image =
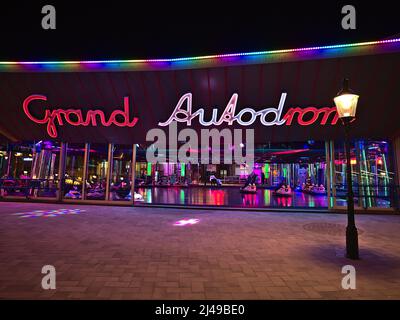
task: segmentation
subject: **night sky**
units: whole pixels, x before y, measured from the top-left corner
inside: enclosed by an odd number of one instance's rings
[[[369,4],[365,1],[361,4],[356,2],[328,1],[304,1],[295,5],[290,1],[280,1],[276,4],[271,1],[184,1],[183,2],[163,1],[161,5],[156,1],[144,1],[140,5],[135,1],[100,1],[91,3],[90,1],[71,1],[60,3],[53,1],[30,1],[25,4],[21,1],[12,5],[2,5],[0,12],[0,60],[118,59],[147,58],[159,58],[280,49],[307,46],[343,43],[383,39],[400,33],[400,24],[395,4],[385,4],[381,1]],[[357,29],[349,31],[341,29],[341,7],[346,4],[353,4],[357,11]],[[41,9],[44,4],[53,4],[57,11],[57,30],[42,30],[41,25],[42,16]]]

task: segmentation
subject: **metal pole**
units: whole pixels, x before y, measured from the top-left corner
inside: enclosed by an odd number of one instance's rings
[[[136,144],[133,144],[132,154],[131,169],[131,189],[132,201],[132,205],[134,205],[135,186],[136,162]]]
[[[328,209],[332,209],[331,194],[331,160],[329,146],[329,141],[325,141],[325,153],[326,157],[325,161],[326,165],[325,170],[326,184],[327,188],[328,208]]]
[[[348,222],[346,230],[346,254],[348,258],[353,259],[359,259],[358,236],[358,232],[355,224],[354,209],[354,197],[352,185],[351,159],[350,150],[350,141],[349,137],[350,131],[350,121],[346,119],[343,122],[345,130],[345,145],[346,157],[347,189],[347,206]]]
[[[113,154],[114,144],[110,143],[108,145],[108,155],[107,159],[108,165],[106,175],[106,188],[105,192],[106,192],[105,196],[105,200],[108,201],[110,198],[109,191],[110,193],[111,176],[113,172]]]
[[[58,177],[59,181],[58,186],[58,195],[57,199],[58,201],[62,201],[63,197],[64,187],[65,176],[67,151],[68,144],[64,142],[61,142],[60,149],[59,167],[58,172]]]
[[[10,176],[11,161],[12,159],[12,151],[9,151],[8,156],[7,168],[7,172],[6,173],[8,179]]]
[[[83,163],[83,173],[82,186],[81,195],[82,193],[81,199],[86,199],[86,182],[88,179],[88,169],[90,150],[90,143],[85,143],[85,147]]]

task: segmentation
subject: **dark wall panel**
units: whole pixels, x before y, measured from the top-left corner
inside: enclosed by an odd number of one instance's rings
[[[31,94],[41,94],[47,96],[47,102],[33,102],[31,109],[33,114],[39,118],[43,116],[45,109],[82,109],[84,116],[88,110],[98,109],[104,111],[107,117],[116,109],[123,109],[123,96],[129,96],[131,113],[140,119],[134,128],[123,128],[113,125],[109,127],[75,126],[70,125],[58,126],[58,139],[74,142],[144,143],[147,130],[158,127],[158,122],[166,121],[174,109],[180,97],[187,92],[193,93],[193,112],[203,107],[206,111],[206,118],[210,119],[212,108],[218,107],[220,116],[233,93],[239,93],[237,112],[247,107],[259,110],[269,107],[277,107],[281,94],[284,90],[288,94],[283,114],[291,107],[333,107],[333,97],[340,88],[342,77],[349,77],[351,86],[360,96],[357,117],[353,132],[356,137],[387,138],[399,131],[398,116],[400,93],[398,86],[400,82],[400,53],[376,55],[258,65],[248,65],[199,69],[131,72],[35,73],[0,73],[0,128],[20,140],[44,139],[48,137],[45,124],[37,124],[29,120],[22,110],[23,100]],[[342,137],[342,129],[339,125],[333,126],[316,124],[309,126],[291,125],[263,127],[258,120],[250,127],[255,129],[257,142],[278,141],[300,141],[310,139],[317,140]],[[200,129],[197,120],[193,120],[192,128]],[[180,128],[186,127],[181,123]]]

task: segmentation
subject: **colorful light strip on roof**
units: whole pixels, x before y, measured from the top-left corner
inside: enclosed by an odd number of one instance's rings
[[[13,61],[0,61],[0,72],[38,71],[40,72],[53,71],[84,71],[143,70],[182,69],[190,68],[209,67],[233,64],[243,64],[266,63],[278,61],[302,58],[306,58],[342,56],[360,54],[376,49],[389,50],[400,50],[400,38],[392,39],[357,43],[319,46],[301,48],[241,53],[211,55],[190,57],[158,59],[105,60],[67,61],[25,61],[21,62]]]

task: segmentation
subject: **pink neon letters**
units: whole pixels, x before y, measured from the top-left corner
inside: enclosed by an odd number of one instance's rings
[[[115,125],[119,127],[134,127],[138,120],[137,116],[130,121],[129,97],[124,97],[124,110],[114,110],[107,121],[104,111],[98,110],[88,110],[85,118],[81,109],[56,109],[52,110],[46,109],[42,118],[35,118],[32,114],[29,107],[31,102],[37,100],[47,101],[47,97],[43,95],[29,95],[23,102],[23,108],[24,112],[31,121],[40,124],[47,124],[47,131],[50,137],[55,138],[58,136],[57,126],[64,126],[64,123],[74,126],[97,126],[97,116],[100,121],[100,125],[108,127],[112,125]],[[118,116],[124,120],[117,119]]]

